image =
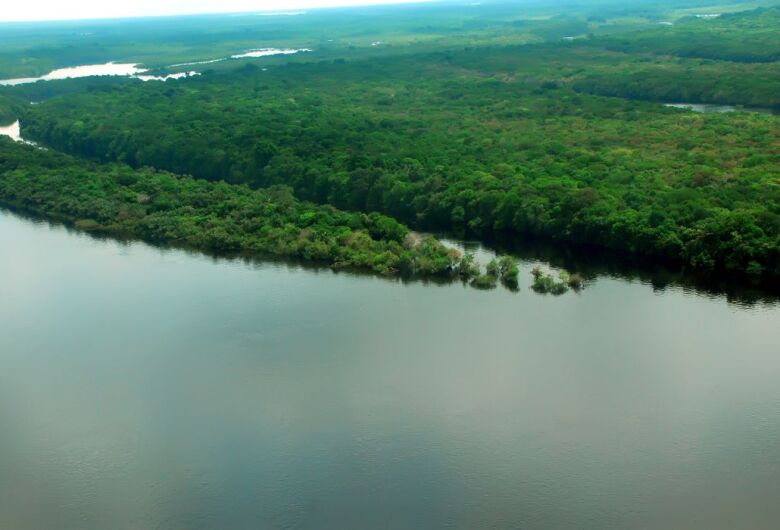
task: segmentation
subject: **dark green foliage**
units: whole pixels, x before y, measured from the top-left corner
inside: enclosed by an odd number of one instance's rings
[[[14,98],[0,95],[0,125],[4,125],[18,119],[22,111],[22,104]]]
[[[122,165],[99,165],[49,151],[44,151],[0,137],[0,203],[49,217],[71,222],[79,229],[135,237],[154,242],[177,244],[200,249],[223,252],[267,253],[332,264],[337,267],[352,267],[387,274],[406,272],[424,276],[450,276],[459,256],[432,238],[405,245],[407,230],[396,222],[378,214],[347,213],[328,206],[318,206],[295,199],[288,188],[278,187],[262,190],[192,179],[149,169],[134,170]]]
[[[667,102],[731,104],[780,110],[780,69],[776,63],[758,64],[725,63],[716,61],[664,58],[641,61],[623,61],[609,65],[598,65],[570,79],[571,86],[578,91],[601,95]]]
[[[649,52],[657,54],[714,59],[751,63],[760,62],[777,62],[780,58],[780,5],[769,8],[760,8],[756,10],[722,15],[715,18],[705,18],[687,17],[669,26],[661,26],[632,35],[617,35],[594,39],[591,44],[630,53]]]
[[[76,155],[255,187],[288,186],[297,198],[351,211],[380,212],[419,229],[468,232],[484,238],[503,232],[602,246],[683,264],[688,268],[771,281],[780,276],[780,151],[780,121],[777,117],[744,113],[698,115],[632,99],[773,106],[780,104],[780,70],[777,62],[734,62],[748,52],[770,59],[777,52],[776,9],[725,16],[715,20],[677,20],[672,29],[656,26],[672,5],[660,1],[637,8],[604,2],[596,17],[551,17],[540,22],[511,17],[511,7],[495,8],[489,21],[456,31],[461,14],[448,19],[447,40],[398,53],[379,49],[374,57],[361,52],[337,61],[325,44],[321,54],[274,61],[268,70],[224,65],[197,78],[165,83],[93,79],[0,90],[22,101],[52,98],[23,110],[23,131],[32,139]],[[360,226],[369,238],[404,245],[407,228],[387,216],[361,216]],[[523,46],[517,42],[539,42],[594,31],[601,36],[616,18],[639,12],[648,30]],[[414,266],[433,271],[446,268],[442,257],[423,255]],[[722,57],[701,51],[720,38],[726,38]],[[472,264],[460,262],[457,273],[466,280],[478,275]],[[487,35],[536,36],[531,40],[490,40]],[[307,213],[295,222],[308,229],[319,221]],[[409,261],[401,257],[386,268],[406,270]]]
[[[129,83],[120,91],[71,94],[26,109],[23,129],[32,139],[82,156],[127,162],[135,167],[151,166],[203,178],[258,186],[289,185],[299,198],[350,210],[382,212],[421,229],[467,231],[483,236],[498,230],[613,248],[683,263],[694,269],[753,275],[766,279],[780,275],[778,256],[780,225],[780,189],[775,184],[780,175],[780,121],[775,117],[749,114],[700,115],[649,104],[578,94],[566,88],[543,90],[529,80],[553,73],[547,65],[552,57],[578,68],[591,48],[548,47],[500,50],[488,49],[453,52],[444,64],[437,55],[361,63],[291,65],[272,72],[223,74],[160,85]],[[400,233],[391,221],[368,226],[374,236],[398,240]],[[566,74],[566,68],[556,67],[555,75]]]

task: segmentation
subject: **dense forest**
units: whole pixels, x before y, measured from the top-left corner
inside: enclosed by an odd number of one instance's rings
[[[777,62],[780,58],[780,7],[776,6],[756,10],[722,14],[712,18],[690,16],[678,21],[636,34],[605,36],[592,41],[593,45],[624,52],[649,52],[661,55],[714,59],[749,63],[764,62]]]
[[[84,157],[125,162],[134,167],[150,166],[207,179],[259,187],[283,184],[292,187],[298,197],[350,210],[383,212],[420,229],[476,233],[509,231],[650,254],[698,268],[776,275],[778,263],[778,123],[775,117],[753,114],[697,115],[652,105],[580,94],[563,87],[535,84],[524,77],[484,76],[438,56],[427,60],[393,61],[387,64],[334,63],[287,66],[271,76],[255,68],[164,85],[129,84],[48,101],[25,112],[25,133],[37,141]]]
[[[13,121],[21,115],[22,109],[22,105],[13,98],[10,98],[6,96],[0,96],[0,124],[4,124],[7,122]]]
[[[780,274],[780,121],[775,115],[747,112],[699,114],[664,107],[661,102],[714,103],[780,108],[780,70],[772,55],[780,50],[776,35],[777,9],[760,9],[711,19],[682,17],[671,26],[641,23],[644,30],[622,34],[591,18],[555,17],[538,22],[514,21],[508,25],[539,40],[524,44],[476,43],[488,23],[459,39],[452,34],[411,53],[316,55],[261,63],[247,62],[204,69],[199,77],[161,83],[145,83],[129,79],[89,79],[41,83],[1,89],[7,101],[35,101],[20,111],[24,136],[55,149],[103,163],[124,163],[144,175],[158,175],[152,168],[223,184],[188,182],[185,187],[208,186],[247,195],[284,185],[286,200],[331,205],[359,219],[373,218],[347,212],[379,212],[419,230],[446,231],[486,238],[502,233],[534,236],[562,242],[595,245],[649,256],[697,269],[773,282]],[[705,43],[730,30],[742,38],[727,40],[722,56],[705,53]],[[567,32],[601,30],[599,34],[565,39]],[[337,258],[382,270],[360,258]]]
[[[334,266],[371,270],[384,274],[414,274],[420,276],[454,276],[461,256],[434,239],[411,237],[407,228],[386,216],[343,212],[329,206],[318,206],[296,200],[287,187],[275,187],[263,190],[193,179],[151,169],[134,170],[124,165],[101,165],[0,138],[0,204],[71,223],[83,230],[220,252],[263,252],[281,256],[297,257]]]
[[[780,68],[775,64],[746,64],[701,60],[668,59],[631,63],[626,62],[592,68],[588,72],[573,76],[565,81],[577,91],[601,95],[653,101],[741,105],[780,112]]]

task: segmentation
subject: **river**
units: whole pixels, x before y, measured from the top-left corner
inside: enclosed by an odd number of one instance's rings
[[[716,113],[745,112],[769,115],[773,115],[778,114],[776,110],[770,108],[760,107],[749,107],[738,105],[725,105],[713,104],[691,103],[665,103],[665,107],[687,110],[699,113]]]
[[[147,75],[148,69],[141,68],[135,63],[121,63],[109,62],[104,64],[83,65],[57,69],[39,77],[0,79],[0,86],[15,86],[45,81],[71,79],[96,76],[100,77],[107,76],[131,77],[146,81],[166,81],[170,79],[178,79],[196,76],[201,74],[195,71],[189,71],[158,75]],[[235,59],[252,58],[259,58],[280,55],[291,55],[299,53],[311,52],[312,50],[303,48],[297,49],[257,48],[227,57],[210,60],[182,63],[170,66],[169,68],[198,65],[203,65]]]
[[[688,287],[653,288],[652,282],[606,274],[591,278],[584,292],[557,297],[536,295],[528,290],[530,261],[523,258],[521,291],[481,291],[455,284],[408,283],[280,263],[213,258],[200,254],[96,238],[0,211],[0,527],[76,529],[203,528],[374,528],[683,529],[775,529],[780,513],[780,307],[770,301],[730,304],[725,296]]]
[[[19,120],[17,120],[12,123],[7,125],[0,125],[0,136],[4,136],[8,137],[17,142],[23,141],[20,130],[21,128]]]
[[[37,77],[9,79],[0,80],[0,86],[13,86],[44,81],[68,79],[95,76],[134,76],[146,72],[145,69],[138,68],[138,64],[108,62],[110,63],[91,65],[85,65],[56,69],[43,76]]]

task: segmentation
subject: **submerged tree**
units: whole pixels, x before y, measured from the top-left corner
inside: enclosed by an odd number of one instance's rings
[[[531,288],[536,292],[542,294],[546,294],[561,295],[568,291],[566,273],[561,273],[560,280],[558,281],[550,274],[544,272],[539,267],[535,267],[532,271],[534,281]]]
[[[516,259],[510,256],[502,256],[499,261],[499,271],[502,283],[507,287],[511,289],[517,289],[518,286],[519,270]]]

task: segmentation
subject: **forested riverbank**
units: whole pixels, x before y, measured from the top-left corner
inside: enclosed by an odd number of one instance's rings
[[[101,83],[100,89],[51,99],[24,111],[24,131],[32,139],[79,156],[163,169],[209,180],[262,187],[285,184],[300,198],[349,210],[382,212],[419,229],[485,235],[496,232],[512,232],[639,253],[682,264],[692,269],[767,280],[778,276],[779,194],[777,186],[780,130],[777,118],[739,113],[728,115],[697,115],[650,104],[588,95],[530,80],[527,73],[485,75],[464,65],[475,61],[475,52],[465,52],[462,58],[392,60],[382,65],[361,63],[292,65],[270,73],[248,68],[154,87],[137,83]]]
[[[692,270],[753,283],[774,282],[780,275],[780,118],[743,112],[701,115],[664,107],[661,102],[715,103],[777,107],[780,90],[780,68],[771,59],[778,44],[772,29],[780,14],[775,8],[750,11],[713,20],[683,17],[670,26],[641,26],[644,31],[590,35],[532,45],[420,46],[419,53],[381,53],[370,59],[357,52],[349,58],[319,55],[261,67],[251,62],[235,69],[204,70],[201,76],[162,83],[115,79],[86,79],[4,88],[8,109],[20,113],[25,137],[73,155],[103,162],[119,162],[143,171],[144,167],[258,189],[284,185],[299,199],[352,212],[381,212],[416,230],[468,234],[484,240],[502,235],[538,237],[564,244],[591,245],[645,256]],[[563,20],[516,23],[524,32],[576,27]],[[725,31],[739,32],[746,41],[728,40],[720,56],[708,52],[714,39]],[[18,101],[35,101],[37,105],[18,107]],[[463,45],[475,34],[464,30]]]
[[[100,165],[0,138],[0,203],[50,218],[68,222],[83,230],[213,251],[232,252],[261,252],[304,259],[337,267],[369,270],[383,274],[409,274],[421,276],[452,276],[460,260],[460,255],[432,238],[414,240],[406,227],[381,214],[347,213],[328,206],[318,206],[295,199],[287,188],[277,187],[263,190],[193,179],[151,169],[135,170],[119,164]]]

